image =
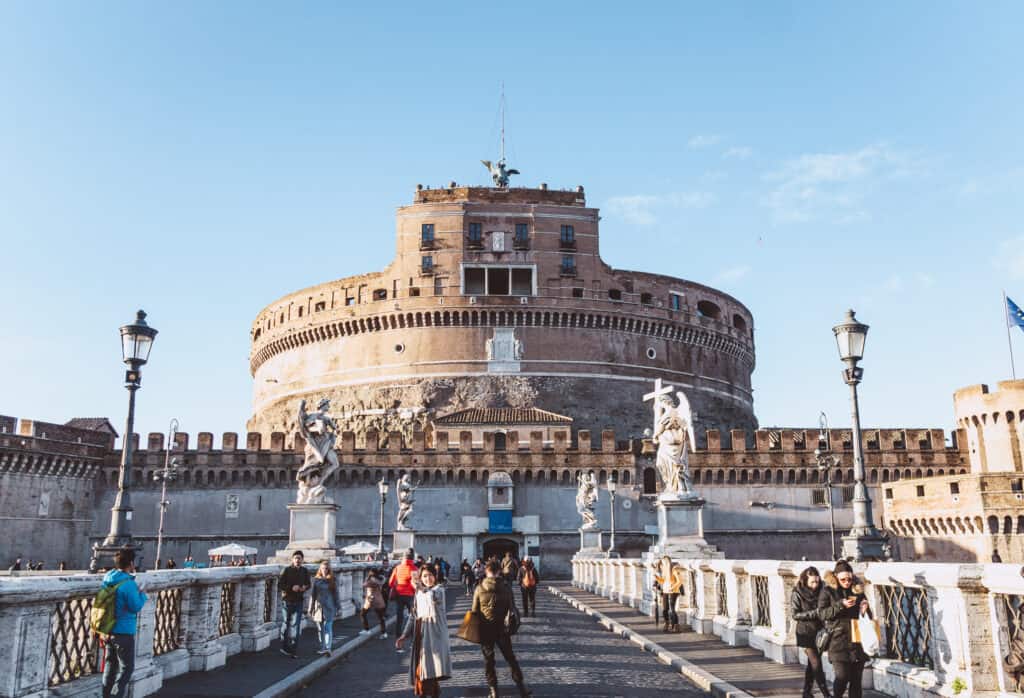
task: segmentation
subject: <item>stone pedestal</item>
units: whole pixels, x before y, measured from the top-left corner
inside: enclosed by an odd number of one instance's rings
[[[407,549],[413,549],[415,552],[415,532],[411,530],[398,530],[393,532],[393,543],[391,556],[393,560],[403,560]]]
[[[724,554],[708,543],[704,538],[703,519],[702,512],[705,501],[698,497],[691,498],[671,498],[659,499],[657,506],[658,526],[659,534],[657,543],[649,549],[653,555],[667,555],[680,558],[722,558]]]
[[[338,558],[338,552],[335,545],[337,504],[288,504],[290,516],[289,542],[286,548],[278,552],[269,562],[281,564],[289,564],[294,551],[298,550],[302,552],[306,563],[318,563],[324,560],[333,560]]]
[[[602,537],[602,531],[596,528],[589,530],[580,529],[580,546],[579,553],[584,554],[595,554],[603,552]]]

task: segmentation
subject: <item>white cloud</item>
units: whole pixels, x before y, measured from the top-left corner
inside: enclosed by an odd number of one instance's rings
[[[741,265],[722,270],[713,277],[711,284],[718,285],[736,282],[747,276],[751,270],[749,266]]]
[[[993,267],[1006,273],[1011,279],[1019,279],[1024,278],[1024,234],[1001,242],[998,248],[998,254],[993,260]]]
[[[772,210],[777,222],[803,222],[820,219],[836,223],[847,223],[868,218],[870,214],[864,204],[864,199],[877,179],[903,177],[920,171],[920,166],[908,155],[881,145],[871,145],[858,150],[846,152],[806,154],[784,162],[780,168],[764,175],[763,179],[774,187],[761,202]]]
[[[713,146],[720,142],[720,136],[713,134],[700,134],[690,138],[687,144],[690,149],[700,149]]]
[[[742,146],[728,148],[723,154],[723,158],[732,159],[745,160],[752,156],[753,151],[750,147]]]
[[[1024,167],[968,178],[956,192],[961,198],[973,198],[1019,191],[1021,186],[1024,182]]]
[[[686,191],[655,195],[645,195],[641,194],[611,197],[605,204],[604,210],[610,215],[622,218],[625,222],[636,225],[650,225],[656,223],[658,219],[656,213],[656,209],[696,209],[705,208],[713,204],[715,200],[714,194],[704,191]]]

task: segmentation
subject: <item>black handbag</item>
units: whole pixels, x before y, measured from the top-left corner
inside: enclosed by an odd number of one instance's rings
[[[520,615],[514,603],[510,605],[510,606],[505,618],[504,623],[506,633],[510,636],[515,635],[519,630],[521,623]]]
[[[828,650],[832,637],[833,629],[826,624],[818,630],[815,636],[815,645],[820,655],[821,654],[825,654]]]

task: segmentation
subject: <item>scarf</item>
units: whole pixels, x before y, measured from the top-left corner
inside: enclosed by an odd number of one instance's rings
[[[416,591],[415,604],[416,617],[421,620],[428,621],[436,621],[435,608],[435,602],[433,597],[434,589],[433,588],[425,590]]]

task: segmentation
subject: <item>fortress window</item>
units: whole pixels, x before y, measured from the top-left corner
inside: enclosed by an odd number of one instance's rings
[[[486,291],[486,272],[485,268],[479,267],[466,267],[464,270],[464,293],[467,295],[485,295]]]
[[[657,494],[656,475],[653,467],[648,467],[643,470],[643,494]]]
[[[564,248],[575,248],[575,241],[574,226],[570,225],[562,225],[560,228],[560,246]]]
[[[300,306],[299,306],[297,310],[297,315],[299,318],[303,317],[304,311],[304,307]]]
[[[733,319],[733,327],[741,331],[745,331],[747,326],[744,318],[738,314],[734,314]]]
[[[420,294],[420,289],[416,287],[410,287],[409,290],[409,296],[412,297],[418,297]]]
[[[507,447],[507,437],[505,433],[501,432],[495,432],[494,435],[494,451],[505,451]]]
[[[444,280],[440,277],[434,277],[434,285],[433,292],[434,296],[443,296],[443,286]]]
[[[924,497],[925,495],[925,487],[922,485],[917,485],[916,488],[916,496],[919,497]]]
[[[533,277],[534,269],[526,267],[485,266],[462,266],[462,294],[471,296],[496,295],[531,296],[534,292]]]
[[[699,316],[708,317],[712,319],[717,319],[720,317],[721,311],[717,305],[707,300],[697,302],[697,312]]]
[[[577,287],[572,289],[572,298],[584,298],[584,288]]]
[[[885,498],[890,500],[893,499],[893,489],[891,488],[886,488],[885,491]]]
[[[375,289],[372,293],[372,299],[376,301],[387,300],[387,289]]]
[[[622,291],[619,289],[608,289],[608,295],[609,299],[617,301],[622,301]]]
[[[347,306],[351,306],[355,305],[355,298],[353,297],[346,297],[345,301],[345,305]]]
[[[522,223],[517,223],[515,226],[515,230],[513,244],[514,249],[525,249],[528,247],[529,237],[529,228],[528,224]]]
[[[326,308],[326,302],[324,301],[320,301],[315,304],[314,309],[315,312],[321,312],[325,310]]]
[[[421,274],[433,274],[433,257],[430,255],[423,255],[421,258]]]
[[[469,223],[468,242],[471,247],[482,246],[482,223]]]
[[[424,223],[421,227],[421,248],[430,249],[433,247],[434,239],[434,224]]]
[[[950,482],[949,485],[951,495],[956,495],[960,494],[958,482]]]
[[[517,296],[528,296],[533,294],[533,269],[513,268],[511,271],[511,294]]]
[[[677,293],[669,293],[669,306],[671,310],[681,310],[682,306],[682,295]]]
[[[561,274],[567,276],[576,276],[576,271],[575,258],[571,255],[563,255],[561,266]]]
[[[652,294],[648,293],[641,293],[640,297],[640,301],[642,305],[646,305],[648,306],[653,305],[653,298]]]
[[[510,270],[506,268],[487,268],[488,277],[487,282],[488,287],[487,290],[488,295],[508,295],[510,286]]]

